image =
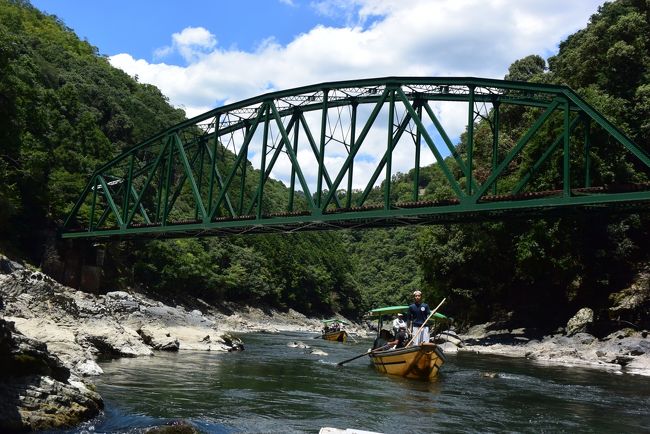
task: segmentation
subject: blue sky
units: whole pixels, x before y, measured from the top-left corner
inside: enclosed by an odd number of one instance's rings
[[[569,35],[585,27],[604,0],[234,0],[230,1],[186,0],[32,0],[33,6],[58,17],[81,37],[86,39],[115,66],[144,82],[158,86],[173,105],[183,108],[190,118],[219,106],[271,91],[330,81],[389,76],[467,76],[503,78],[513,61],[534,53],[546,58],[556,53],[559,43]],[[467,107],[441,103],[433,108],[452,140],[459,137],[467,122]],[[412,167],[412,159],[394,162],[394,170],[405,171]],[[359,186],[370,175],[360,172]],[[431,155],[422,164],[434,162]]]
[[[237,100],[270,89],[287,88],[324,81],[388,75],[463,75],[502,78],[513,61],[530,54],[539,54],[546,58],[556,52],[558,44],[568,35],[585,26],[603,0],[236,0],[179,0],[31,0],[34,6],[58,17],[81,37],[93,44],[118,67],[146,82],[158,85],[174,104],[184,106],[191,116],[220,102]],[[229,84],[210,92],[209,70],[221,74]],[[180,80],[195,83],[198,88],[181,90],[169,83]]]
[[[220,47],[252,51],[266,39],[271,38],[282,44],[287,44],[297,36],[308,31],[317,25],[334,26],[346,25],[346,14],[324,14],[308,2],[269,0],[230,1],[178,0],[121,0],[99,1],[77,0],[32,0],[32,4],[41,10],[59,17],[82,38],[97,46],[103,56],[127,52],[137,58],[154,61],[154,50],[169,44],[171,35],[188,27],[202,27],[214,34]],[[182,64],[182,57],[165,58],[165,62]]]

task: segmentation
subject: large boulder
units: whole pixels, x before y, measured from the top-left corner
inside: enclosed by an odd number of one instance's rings
[[[594,313],[592,309],[588,308],[581,308],[568,322],[566,328],[566,336],[572,336],[578,333],[586,333],[590,331],[589,328],[594,322]]]

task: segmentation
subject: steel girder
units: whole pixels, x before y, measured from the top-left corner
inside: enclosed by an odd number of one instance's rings
[[[62,232],[62,238],[182,237],[443,223],[575,211],[603,210],[646,211],[650,200],[650,186],[637,185],[624,189],[591,185],[591,132],[599,127],[644,169],[650,169],[650,157],[568,87],[477,78],[388,77],[384,78],[326,83],[266,94],[218,108],[174,126],[128,150],[95,171],[68,216]],[[498,184],[514,161],[546,125],[556,123],[558,133],[514,187]],[[503,151],[501,111],[506,106],[533,107],[537,117],[516,142]],[[467,112],[465,151],[460,153],[435,112],[439,102],[465,104]],[[430,151],[448,192],[447,197],[421,198],[421,153]],[[393,192],[393,159],[406,153],[413,157],[412,194],[409,202],[399,202]],[[560,187],[551,191],[535,191],[530,182],[551,156],[562,155]],[[479,150],[475,130],[479,117],[489,122],[492,131],[490,173],[477,173],[475,153]],[[361,188],[352,188],[359,164],[372,173]],[[583,158],[579,168],[571,167],[571,155],[579,148]],[[284,173],[288,188],[271,176],[275,169]],[[368,155],[375,155],[378,161],[370,168]],[[583,138],[576,139],[576,129],[584,131]],[[370,196],[380,188],[383,198]],[[580,178],[570,176],[580,171]]]

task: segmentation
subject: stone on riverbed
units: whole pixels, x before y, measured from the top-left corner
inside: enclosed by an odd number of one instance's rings
[[[309,349],[310,347],[310,346],[300,341],[294,341],[287,344],[288,347],[292,348]]]

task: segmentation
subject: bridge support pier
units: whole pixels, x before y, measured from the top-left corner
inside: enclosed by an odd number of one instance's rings
[[[66,240],[56,243],[56,247],[52,246],[47,248],[43,260],[43,271],[60,283],[73,288],[88,291],[95,292],[100,289],[103,272],[103,266],[105,254],[105,247],[101,244],[93,243],[86,240]]]

